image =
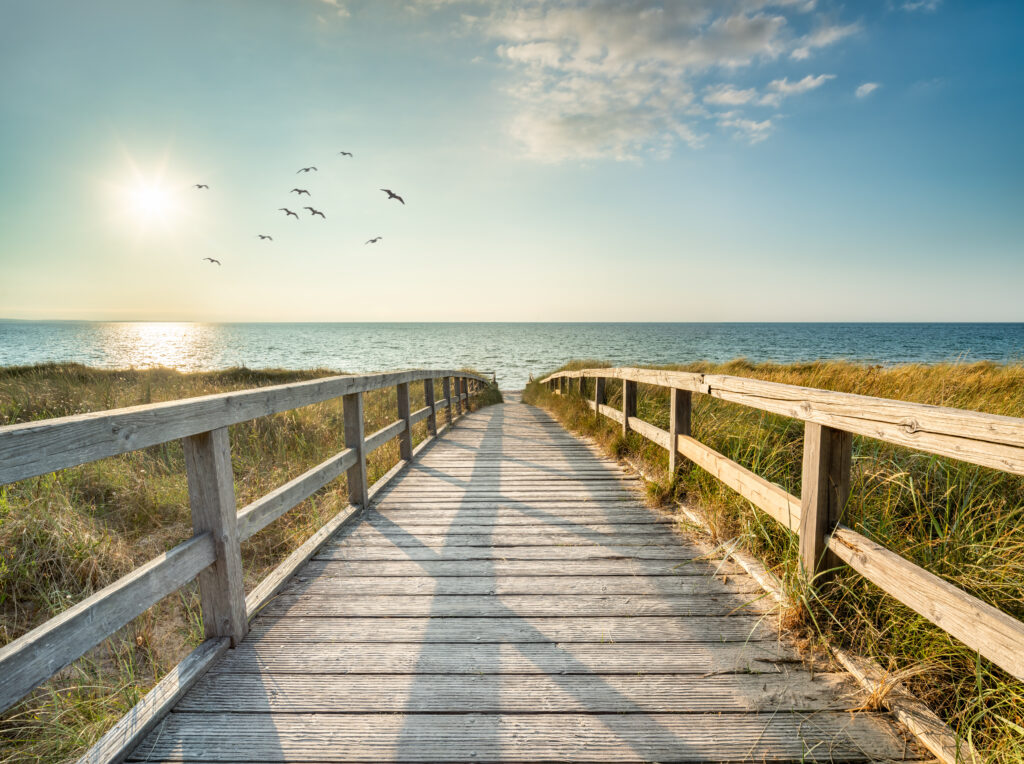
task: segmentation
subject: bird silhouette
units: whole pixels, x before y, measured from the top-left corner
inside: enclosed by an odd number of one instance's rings
[[[311,167],[305,167],[300,169],[297,173],[307,173],[311,171],[318,171],[318,168],[314,166],[309,166]]]
[[[211,264],[214,263],[218,265],[218,266],[222,265],[220,261],[216,259],[208,257],[206,257],[201,259],[211,262]]]
[[[209,186],[206,184],[194,184],[194,188],[199,189],[209,189]]]
[[[301,195],[310,195],[309,191],[305,189],[294,188],[290,191]]]
[[[297,218],[295,219],[299,219],[299,216],[294,212],[286,208],[279,208],[279,211],[284,211],[286,212],[286,216],[292,216]]]
[[[369,244],[373,244],[379,242],[384,237],[380,236],[378,236],[374,238],[369,239],[371,240],[366,241],[364,245]]]
[[[402,197],[391,190],[390,189],[382,188],[382,191],[388,194],[388,199],[396,199],[404,205],[405,203]]]
[[[302,208],[309,210],[312,216],[318,215],[325,219],[327,217],[320,211],[308,206]]]
[[[266,240],[273,241],[272,237],[268,235],[264,235],[260,234],[259,236],[258,234],[258,238],[262,240]]]
[[[353,153],[345,151],[340,151],[339,154],[344,156],[353,157]]]

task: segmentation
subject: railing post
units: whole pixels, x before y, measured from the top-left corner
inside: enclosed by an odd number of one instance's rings
[[[470,389],[470,382],[468,378],[462,378],[462,392],[466,395],[465,406],[466,413],[470,413],[472,410],[471,404]]]
[[[427,422],[428,434],[436,437],[437,433],[437,422],[435,408],[434,378],[429,378],[424,380],[424,392],[425,404],[429,411],[427,418]]]
[[[813,423],[805,422],[802,475],[801,512],[799,531],[799,549],[802,570],[808,582],[819,581],[842,562],[828,550],[828,539],[837,524],[850,492],[850,477],[852,457],[852,433]]]
[[[461,417],[463,408],[462,404],[461,395],[462,378],[457,376],[452,378],[452,384],[455,401],[455,409],[456,417]]]
[[[606,404],[606,395],[605,390],[606,378],[602,377],[597,377],[595,380],[595,393],[594,391],[595,413],[600,414],[600,406]]]
[[[194,534],[209,532],[213,535],[217,560],[198,575],[205,637],[229,637],[234,647],[246,636],[248,626],[246,614],[244,583],[237,523],[237,511],[234,487],[229,435],[226,427],[182,438]]]
[[[622,411],[623,415],[622,432],[624,437],[629,431],[629,417],[635,417],[637,412],[637,383],[629,380],[622,380]]]
[[[566,395],[568,391],[567,378],[563,376],[559,378],[559,393],[564,396]]]
[[[397,399],[398,417],[405,422],[405,429],[399,436],[400,459],[407,461],[411,461],[412,457],[412,424],[410,418],[410,405],[409,382],[397,384]]]
[[[356,462],[347,472],[349,502],[354,506],[365,508],[368,503],[367,471],[366,464],[363,400],[363,394],[360,392],[343,395],[344,430],[345,444],[356,451]]]
[[[451,428],[453,422],[451,392],[451,379],[447,376],[443,378],[443,391],[445,402],[445,414],[446,424],[448,428]]]
[[[669,476],[675,476],[677,470],[679,457],[678,446],[678,435],[690,436],[691,432],[692,392],[672,388],[670,392],[670,437],[669,460]]]

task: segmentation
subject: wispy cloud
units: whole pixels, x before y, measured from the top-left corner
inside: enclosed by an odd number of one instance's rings
[[[706,107],[749,108],[778,105],[789,96],[815,89],[833,75],[808,75],[791,83],[786,77],[772,82],[762,89],[731,84],[742,71],[748,80],[764,64],[792,58],[800,48],[808,52],[831,45],[859,30],[859,25],[830,22],[816,12],[815,0],[691,0],[685,3],[668,0],[520,0],[509,2],[465,0],[463,17],[469,29],[493,41],[496,53],[512,75],[505,89],[521,105],[510,130],[527,155],[546,161],[606,158],[621,160],[667,155],[678,145],[701,146],[715,126],[746,135],[753,142],[764,140],[772,129],[772,122],[753,115],[728,116],[709,112]],[[458,0],[411,0],[418,10],[450,5]]]
[[[870,82],[865,82],[856,88],[855,92],[856,98],[865,98],[880,87],[880,83]]]
[[[902,9],[909,12],[920,11],[931,12],[936,10],[940,4],[942,0],[909,0],[901,5]]]
[[[322,3],[333,7],[337,15],[344,18],[350,17],[351,13],[347,6],[339,0],[321,0]]]

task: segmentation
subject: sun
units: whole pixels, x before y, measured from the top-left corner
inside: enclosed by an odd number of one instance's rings
[[[146,223],[158,222],[163,223],[170,222],[177,210],[175,195],[172,190],[158,181],[147,181],[139,178],[135,183],[125,188],[125,197],[129,208],[134,217],[141,222]]]
[[[125,152],[123,174],[119,180],[111,180],[104,183],[110,195],[111,209],[121,225],[141,233],[154,229],[171,230],[181,223],[187,209],[186,196],[190,189],[189,182],[171,173],[169,155],[148,163],[138,161]]]

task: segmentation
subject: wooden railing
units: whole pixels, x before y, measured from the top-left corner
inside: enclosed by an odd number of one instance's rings
[[[367,505],[371,497],[426,445],[471,406],[472,397],[490,381],[481,376],[453,370],[416,370],[372,375],[336,377],[0,427],[0,485],[179,439],[183,442],[194,536],[0,649],[0,711],[6,710],[30,691],[167,596],[198,577],[206,642],[184,661],[134,710],[131,722],[107,735],[88,760],[109,760],[108,753],[140,738],[168,705],[227,647],[246,636],[249,618],[278,591],[292,573],[350,516]],[[343,400],[345,450],[236,512],[228,425],[338,398]],[[243,585],[240,544],[342,474],[346,474],[350,506],[330,521],[246,596]],[[398,420],[368,436],[364,434],[363,393],[393,386],[397,388]],[[367,485],[366,455],[395,438],[399,438],[400,462],[372,488]],[[409,384],[423,380],[425,407],[410,412]],[[412,426],[426,419],[428,438],[413,451]],[[435,401],[434,380],[441,377],[444,397]],[[445,424],[438,428],[437,413],[443,412]]]
[[[609,368],[559,372],[540,380],[558,394],[582,393],[584,379],[595,378],[594,399],[587,402],[593,410],[620,423],[624,434],[633,431],[669,450],[670,469],[674,475],[680,455],[692,460],[791,531],[798,533],[801,568],[809,584],[818,584],[842,561],[891,595],[1020,680],[1024,680],[1024,624],[838,522],[849,497],[853,434],[864,436],[1024,476],[1024,419],[794,386],[742,377],[632,368]],[[691,435],[692,394],[696,393],[805,421],[801,497],[796,497],[695,439]],[[637,384],[665,387],[670,390],[670,429],[666,431],[637,417]],[[605,405],[606,379],[622,380],[622,410]]]

